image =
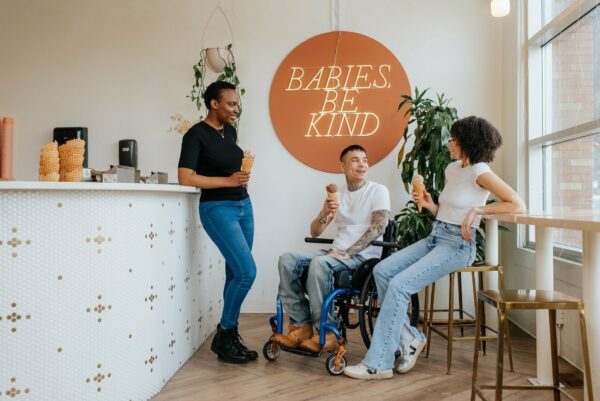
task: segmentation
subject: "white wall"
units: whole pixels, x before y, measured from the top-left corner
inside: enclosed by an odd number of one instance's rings
[[[38,147],[50,141],[52,127],[81,125],[89,127],[90,166],[101,169],[117,161],[117,141],[124,138],[136,138],[140,148],[139,165],[145,175],[156,170],[167,171],[175,181],[180,139],[179,135],[166,132],[170,125],[169,116],[177,112],[193,117],[194,107],[185,96],[189,91],[193,78],[191,66],[197,60],[204,24],[218,1],[101,0],[34,0],[22,1],[0,0],[0,115],[12,115],[16,122],[15,176],[21,180],[36,180]],[[330,2],[322,0],[222,0],[221,4],[234,29],[234,48],[243,87],[247,90],[240,132],[240,146],[254,150],[257,155],[250,191],[254,202],[256,219],[255,256],[260,270],[257,281],[244,307],[244,311],[272,311],[278,282],[276,266],[278,255],[287,250],[306,247],[301,240],[308,232],[308,224],[320,207],[326,182],[341,182],[342,176],[319,172],[304,166],[286,152],[274,133],[269,117],[268,96],[271,80],[280,62],[297,45],[310,37],[330,30]],[[503,130],[501,20],[490,17],[489,2],[482,0],[376,0],[342,0],[341,28],[371,36],[390,49],[404,66],[412,85],[448,94],[462,116],[474,114],[485,117]],[[398,146],[388,157],[371,169],[370,178],[390,187],[394,214],[407,201],[395,163]],[[225,45],[231,41],[224,21],[218,15],[207,31],[206,46]],[[219,33],[226,37],[218,41]],[[505,138],[514,132],[504,132]]]

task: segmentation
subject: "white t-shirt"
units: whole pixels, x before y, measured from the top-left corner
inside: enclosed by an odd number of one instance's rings
[[[337,211],[337,216],[335,221],[337,228],[337,235],[333,243],[333,248],[344,251],[356,242],[367,230],[371,225],[371,216],[373,211],[382,210],[390,211],[390,198],[388,189],[384,186],[380,184],[367,181],[361,189],[353,192],[348,191],[346,185],[341,186],[338,191],[340,205]],[[382,248],[370,245],[358,254],[366,259],[381,257]],[[381,240],[382,236],[377,239]]]
[[[490,193],[476,183],[477,177],[482,174],[491,171],[490,167],[485,163],[482,162],[462,168],[462,161],[458,160],[449,164],[445,171],[446,183],[439,197],[439,206],[437,219],[448,223],[461,225],[470,209],[482,206],[484,206]],[[472,227],[478,227],[481,219],[480,215],[476,217],[473,222]]]

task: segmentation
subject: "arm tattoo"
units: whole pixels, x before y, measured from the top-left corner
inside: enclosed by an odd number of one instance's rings
[[[350,256],[354,256],[369,246],[374,241],[382,235],[385,231],[390,213],[388,210],[377,210],[372,212],[371,217],[371,225],[363,235],[351,246],[345,252]]]

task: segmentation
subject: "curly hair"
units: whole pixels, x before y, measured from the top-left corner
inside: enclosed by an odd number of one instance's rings
[[[211,110],[210,103],[213,99],[218,101],[221,97],[223,91],[229,89],[236,90],[236,86],[228,82],[224,81],[215,81],[208,86],[205,91],[203,95],[204,101],[205,107],[206,105],[207,110]]]
[[[462,151],[468,158],[471,164],[475,164],[481,162],[492,162],[494,158],[496,150],[500,148],[502,144],[502,137],[496,128],[486,120],[482,118],[474,116],[471,116],[457,120],[452,126],[450,132],[452,138],[456,140]]]

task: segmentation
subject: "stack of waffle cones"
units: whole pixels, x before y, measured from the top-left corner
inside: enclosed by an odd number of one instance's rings
[[[58,147],[58,151],[60,159],[60,181],[73,182],[80,182],[82,177],[85,145],[85,141],[81,139],[73,139]]]
[[[38,178],[39,181],[59,181],[59,157],[58,146],[57,142],[53,142],[42,147],[40,151],[39,167]]]

